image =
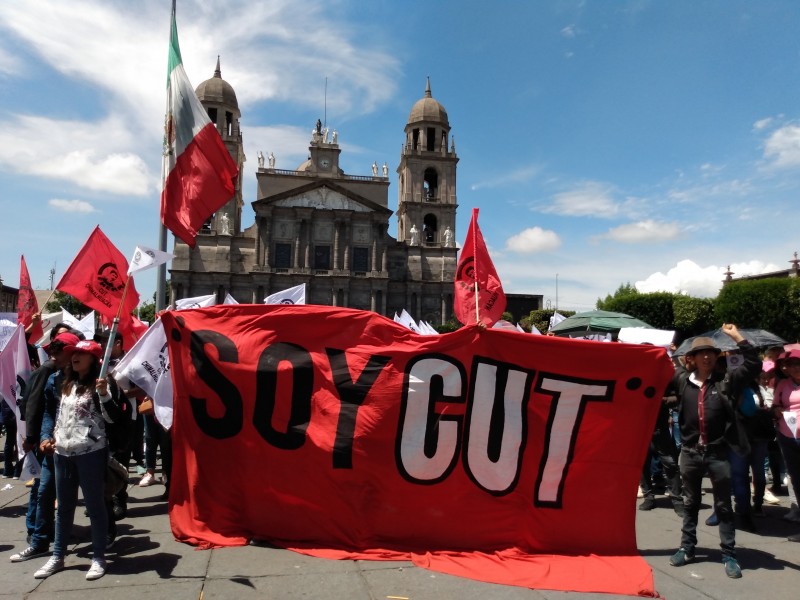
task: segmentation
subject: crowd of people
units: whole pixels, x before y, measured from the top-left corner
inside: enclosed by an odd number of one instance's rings
[[[19,404],[20,416],[25,422],[24,452],[34,454],[41,467],[40,476],[29,481],[30,492],[26,517],[27,547],[9,557],[15,563],[50,555],[46,563],[34,573],[35,578],[44,579],[63,569],[80,489],[90,523],[92,560],[85,579],[92,581],[103,577],[107,569],[105,553],[115,543],[117,534],[116,522],[127,517],[128,472],[133,462],[142,477],[137,485],[145,487],[159,483],[156,474],[157,451],[160,447],[165,490],[161,500],[168,500],[171,451],[168,433],[155,419],[151,401],[139,388],[121,389],[110,373],[123,354],[123,340],[118,335],[112,342],[109,373],[101,377],[101,365],[108,337],[88,340],[79,332],[62,323],[50,330],[50,342],[43,347],[48,359],[40,364],[35,347],[29,346],[32,371]],[[4,477],[21,477],[22,459],[15,466],[17,430],[13,410],[3,414],[6,433]]]
[[[735,352],[722,352],[712,338],[696,337],[685,355],[675,359],[675,372],[661,406],[640,481],[641,510],[653,510],[657,491],[665,491],[675,511],[683,520],[680,548],[670,559],[670,565],[680,567],[694,561],[704,476],[711,480],[714,511],[705,524],[718,527],[725,572],[731,578],[742,577],[735,550],[735,530],[758,531],[754,518],[765,516],[763,504],[778,504],[785,485],[792,507],[782,518],[800,524],[797,498],[800,493],[800,438],[784,414],[800,414],[800,350],[769,349],[762,359],[734,325],[727,324],[721,329],[738,345]],[[92,560],[86,580],[100,579],[106,572],[105,551],[116,542],[116,522],[127,517],[127,472],[133,463],[141,477],[138,486],[146,487],[157,483],[156,470],[157,452],[160,447],[165,489],[162,500],[168,499],[171,464],[170,434],[155,419],[152,402],[140,389],[121,389],[111,375],[100,376],[105,339],[89,340],[62,323],[50,331],[50,343],[43,347],[49,359],[40,365],[33,347],[30,353],[33,370],[19,406],[26,428],[23,451],[34,452],[41,466],[40,477],[31,481],[26,523],[28,547],[10,556],[11,563],[52,555],[33,577],[44,579],[63,569],[80,488],[90,521]],[[16,429],[13,411],[2,412],[6,433],[4,477],[20,477],[22,461],[14,465]],[[124,355],[121,337],[115,338],[109,354],[112,367]],[[800,541],[800,533],[789,536],[789,541]],[[767,488],[767,470],[771,473],[771,488]]]
[[[676,512],[683,519],[680,549],[669,560],[672,566],[681,567],[695,560],[698,517],[701,504],[703,477],[710,478],[713,497],[713,513],[705,522],[707,526],[718,526],[725,574],[734,579],[742,576],[735,550],[735,533],[737,529],[756,533],[755,517],[764,517],[763,503],[780,504],[777,496],[783,492],[784,471],[791,508],[782,518],[793,523],[800,523],[797,499],[800,489],[800,440],[783,415],[797,415],[800,410],[800,350],[784,351],[784,347],[770,348],[762,359],[734,324],[725,324],[722,329],[737,345],[736,351],[723,353],[711,337],[696,337],[684,356],[675,358],[675,373],[662,403],[640,482],[641,511],[655,508],[656,473]],[[767,469],[771,472],[772,486],[767,488]],[[799,533],[789,536],[789,541],[800,542]]]

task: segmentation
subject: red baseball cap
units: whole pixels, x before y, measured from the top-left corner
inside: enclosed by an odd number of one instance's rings
[[[71,353],[75,350],[76,345],[81,341],[75,334],[67,332],[62,332],[55,337],[51,342],[43,347],[44,351],[49,355],[53,349],[53,344],[58,342],[57,346],[61,346],[62,352]]]
[[[90,340],[82,340],[77,343],[74,348],[73,352],[76,353],[81,352],[88,353],[94,356],[99,360],[103,358],[103,350],[102,346],[98,343],[94,341]]]

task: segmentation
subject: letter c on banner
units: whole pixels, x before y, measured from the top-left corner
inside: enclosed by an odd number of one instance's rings
[[[437,411],[436,403],[464,403],[466,399],[466,373],[463,366],[458,361],[443,355],[434,356],[426,355],[411,359],[406,368],[396,449],[396,458],[400,472],[404,478],[416,483],[433,484],[445,479],[456,465],[460,448],[463,416],[459,414],[450,415]]]

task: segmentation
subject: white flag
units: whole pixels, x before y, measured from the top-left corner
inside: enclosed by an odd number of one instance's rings
[[[562,321],[566,320],[566,316],[562,315],[556,311],[550,319],[549,322],[549,326],[548,330],[551,330]]]
[[[210,294],[210,295],[179,299],[175,303],[175,310],[181,310],[207,307],[216,305],[216,294]]]
[[[130,276],[134,273],[161,265],[174,258],[174,254],[151,248],[142,246],[136,246],[133,257],[130,262],[127,274]]]
[[[43,336],[35,342],[37,346],[43,346],[48,344],[50,340],[50,332],[54,327],[63,321],[63,310],[59,310],[58,312],[43,314],[41,322],[43,330]]]
[[[18,326],[16,315],[13,315],[14,319],[8,318],[0,318],[0,351],[2,351],[9,342],[17,330]],[[9,313],[8,317],[12,317]]]
[[[420,333],[419,327],[415,321],[405,309],[403,309],[399,317],[395,320],[402,325],[410,329],[416,333]]]
[[[531,324],[531,334],[536,335],[542,335],[541,333],[536,326],[532,323]]]
[[[79,319],[74,316],[65,309],[62,308],[62,313],[63,317],[61,322],[65,323],[74,330],[83,333],[85,338],[91,340],[95,334],[95,311],[92,311],[83,318]]]
[[[228,292],[223,302],[223,304],[228,305],[236,305],[240,303],[234,299]]]
[[[21,420],[17,402],[22,398],[31,372],[29,355],[23,325],[19,324],[5,348],[0,353],[0,397],[0,402],[5,401],[15,414],[17,421],[17,443],[19,459],[25,455],[22,447],[22,443],[26,436],[25,421]]]
[[[264,300],[264,304],[306,304],[305,299],[306,284],[301,284],[268,296]]]

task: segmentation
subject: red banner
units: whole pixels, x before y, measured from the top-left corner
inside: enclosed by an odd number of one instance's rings
[[[31,324],[33,315],[40,312],[35,294],[32,287],[30,278],[24,256],[21,256],[20,277],[18,300],[18,323],[22,323],[26,329]],[[43,336],[43,329],[40,321],[28,334],[26,337],[34,342]]]
[[[653,595],[652,571],[635,549],[635,493],[662,393],[674,369],[662,348],[568,340],[472,326],[441,336],[421,336],[375,313],[315,305],[233,305],[166,313],[162,318],[167,334],[175,394],[173,434],[174,461],[170,500],[171,525],[176,539],[205,546],[241,545],[254,538],[324,558],[411,560],[433,569],[482,580],[537,588]]]
[[[460,253],[455,279],[454,311],[456,318],[464,325],[482,323],[490,327],[500,319],[506,307],[506,299],[501,283],[487,249],[478,224],[478,208],[473,208],[472,217],[465,241]]]

